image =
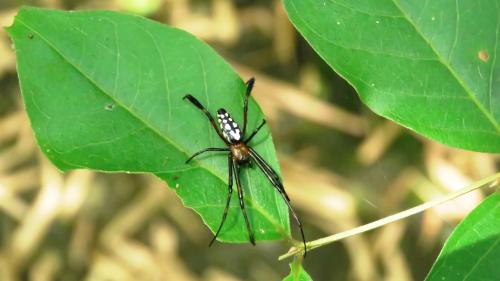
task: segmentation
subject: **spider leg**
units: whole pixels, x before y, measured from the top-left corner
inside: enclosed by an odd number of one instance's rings
[[[252,158],[257,164],[262,171],[263,171],[275,188],[277,188],[280,193],[284,196],[287,201],[291,201],[290,200],[283,186],[279,177],[272,167],[270,167],[267,163],[253,148],[249,147],[250,153],[250,155]]]
[[[301,221],[300,220],[291,205],[290,200],[279,177],[272,167],[267,164],[264,160],[253,148],[249,147],[251,158],[256,162],[258,166],[261,170],[266,176],[271,183],[278,191],[280,193],[292,214],[300,230],[301,235],[304,247],[304,258],[307,253],[307,249],[305,237]]]
[[[234,173],[235,178],[237,187],[239,202],[245,221],[246,225],[249,235],[250,242],[255,246],[255,242],[254,235],[250,226],[249,220],[248,217],[244,203],[243,193],[243,189],[240,182],[239,173],[239,168],[238,164],[234,159],[232,162],[232,166]]]
[[[250,95],[253,88],[254,82],[255,82],[255,78],[251,77],[246,83],[247,89],[246,87],[246,92],[244,100],[243,117],[243,135],[245,135],[247,125],[247,121],[248,103],[248,99]]]
[[[247,143],[253,138],[266,123],[266,121],[264,118],[261,123],[251,134],[244,142]]]
[[[229,143],[224,137],[222,133],[219,129],[214,119],[210,113],[208,111],[196,98],[189,94],[183,97],[185,98],[182,99],[187,99],[194,105],[198,108],[203,111],[209,120],[212,126],[215,130],[219,136],[226,144],[227,145],[229,145]]]
[[[215,235],[209,244],[209,247],[214,243],[219,234],[226,219],[232,195],[233,189],[232,190],[233,180],[233,174],[232,161],[232,157],[230,153],[228,156],[228,167],[229,173],[228,171],[229,176],[228,183],[228,195],[225,208],[224,211],[220,225],[217,230]]]
[[[226,151],[224,152],[230,151],[229,148],[205,148],[195,153],[189,158],[187,159],[185,163],[187,164],[188,163],[194,158],[199,155],[206,152],[219,152]]]

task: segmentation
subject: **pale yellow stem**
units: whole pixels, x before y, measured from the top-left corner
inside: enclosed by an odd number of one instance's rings
[[[374,229],[419,213],[454,199],[477,189],[485,187],[493,187],[498,185],[500,181],[500,172],[480,180],[468,187],[449,194],[442,198],[424,203],[420,205],[367,224],[342,232],[329,236],[315,240],[306,243],[308,251],[340,240],[349,237]],[[295,255],[303,253],[303,247],[292,247],[289,252],[279,257],[279,261]]]

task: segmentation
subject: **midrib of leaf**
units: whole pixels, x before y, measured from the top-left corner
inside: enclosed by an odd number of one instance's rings
[[[16,20],[37,35],[55,51],[62,58],[71,66],[87,79],[90,82],[101,92],[115,102],[119,106],[126,110],[129,114],[138,120],[145,125],[145,127],[153,132],[166,142],[173,146],[181,152],[189,156],[189,153],[175,142],[173,141],[167,136],[163,134],[144,120],[130,109],[119,101],[114,97],[106,92],[102,87],[77,66],[74,64],[57,48],[46,38],[35,29],[25,22],[18,16]],[[283,228],[280,223],[277,222],[260,204],[256,204],[256,201],[251,201],[246,200],[255,210],[259,212],[272,223],[277,230],[285,236],[287,237],[289,236]],[[221,176],[215,173],[210,169],[201,164],[203,162],[198,162],[200,167],[204,169],[217,178],[221,181],[225,182],[221,177]],[[169,171],[163,171],[163,173],[169,173]]]
[[[294,275],[293,281],[299,281],[301,270],[302,272],[302,268],[298,268],[297,270],[296,268],[296,271]]]
[[[500,124],[498,124],[494,118],[478,100],[466,84],[444,59],[440,54],[435,48],[433,44],[430,42],[414,22],[412,21],[410,16],[404,11],[398,3],[398,0],[391,0],[398,10],[403,14],[405,19],[410,23],[420,37],[425,41],[432,51],[436,56],[441,64],[445,66],[450,73],[465,91],[469,97],[490,122],[497,131],[497,133],[500,133]],[[458,12],[458,4],[456,8]],[[458,27],[458,21],[457,24]]]

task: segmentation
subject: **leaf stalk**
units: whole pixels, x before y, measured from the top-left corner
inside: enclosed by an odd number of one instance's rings
[[[500,172],[480,180],[469,186],[460,190],[451,193],[442,198],[436,199],[392,215],[388,216],[376,221],[335,234],[315,240],[306,243],[308,251],[327,245],[340,240],[372,230],[422,212],[452,200],[478,189],[487,187],[491,188],[499,185],[500,181]],[[282,260],[303,253],[303,247],[293,247],[285,254],[282,255],[277,259]]]

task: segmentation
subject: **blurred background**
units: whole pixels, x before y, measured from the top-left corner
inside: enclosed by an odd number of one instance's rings
[[[428,140],[374,114],[362,104],[353,89],[327,66],[293,28],[279,1],[221,0],[50,0],[30,1],[0,0],[0,26],[9,26],[21,4],[58,9],[107,9],[139,14],[190,32],[209,44],[234,66],[244,81],[253,75],[257,79],[254,96],[267,116],[279,155],[286,187],[294,205],[302,219],[308,239],[316,239],[372,221],[459,189],[498,170],[499,157],[449,148]],[[155,177],[146,175],[106,174],[83,170],[61,174],[38,150],[22,103],[11,42],[3,28],[0,32],[0,280],[163,280],[192,281],[281,280],[289,271],[287,262],[278,262],[277,257],[288,250],[282,242],[260,243],[256,246],[217,243],[211,248],[206,247],[212,236],[195,213],[183,207],[175,192]],[[303,264],[314,280],[398,281],[423,280],[447,237],[458,222],[483,199],[484,194],[475,192],[411,218],[310,252]]]

